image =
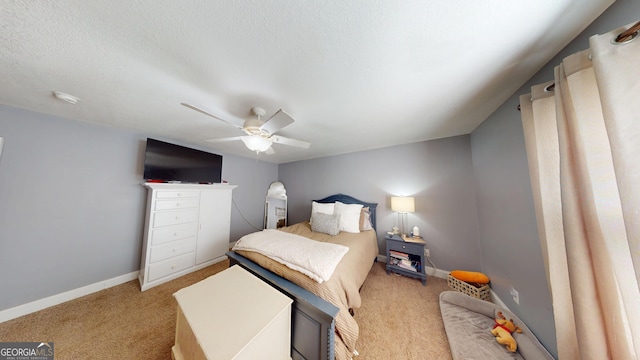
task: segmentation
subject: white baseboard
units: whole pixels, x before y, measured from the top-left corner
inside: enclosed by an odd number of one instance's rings
[[[494,303],[499,306],[512,312],[507,306],[497,295],[493,290],[493,289],[490,290],[491,296],[491,298]]]
[[[109,279],[85,286],[41,299],[21,305],[15,307],[0,311],[0,323],[10,320],[65,302],[105,289],[137,279],[139,271],[136,271]]]
[[[426,266],[425,271],[428,276],[433,276],[444,279],[446,280],[450,271],[443,270],[431,267],[427,267]]]

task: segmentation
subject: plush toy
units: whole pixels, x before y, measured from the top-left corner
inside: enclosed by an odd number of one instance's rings
[[[498,343],[506,346],[507,350],[514,353],[517,349],[517,343],[511,334],[514,332],[522,333],[521,329],[513,323],[513,319],[506,319],[502,312],[498,311],[498,318],[494,320],[496,323],[491,331],[492,335],[495,336]]]

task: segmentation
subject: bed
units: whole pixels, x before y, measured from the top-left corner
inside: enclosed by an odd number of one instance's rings
[[[358,325],[352,317],[353,311],[361,306],[359,291],[379,252],[375,229],[377,204],[364,202],[347,195],[337,194],[313,202],[320,204],[333,204],[337,202],[348,205],[358,204],[367,209],[371,225],[358,233],[343,231],[334,236],[311,230],[319,228],[317,222],[311,224],[307,221],[280,229],[283,238],[292,234],[322,242],[346,246],[348,250],[337,263],[331,277],[321,283],[302,273],[291,269],[283,264],[257,252],[238,249],[238,245],[228,253],[231,265],[238,264],[281,291],[293,299],[292,328],[292,359],[322,360],[329,359],[350,359],[357,353],[355,347],[359,332]],[[316,210],[312,210],[312,219],[318,219],[313,215]],[[244,237],[237,242],[243,243]]]

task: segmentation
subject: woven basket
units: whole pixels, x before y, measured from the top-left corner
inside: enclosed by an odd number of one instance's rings
[[[487,284],[481,285],[476,285],[459,280],[449,274],[447,281],[449,287],[455,290],[463,293],[472,297],[487,301],[491,301],[490,288]]]

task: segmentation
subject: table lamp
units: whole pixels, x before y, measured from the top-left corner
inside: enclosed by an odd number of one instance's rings
[[[414,197],[407,197],[402,196],[398,197],[391,197],[391,210],[398,212],[398,222],[400,227],[400,231],[402,236],[406,236],[405,228],[404,223],[406,220],[406,214],[410,212],[415,212],[415,206]]]

